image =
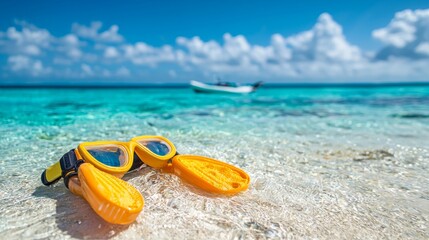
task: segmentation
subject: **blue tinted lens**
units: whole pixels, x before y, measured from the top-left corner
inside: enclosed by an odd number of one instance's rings
[[[169,147],[165,144],[161,142],[157,141],[150,141],[145,144],[145,146],[149,149],[154,153],[158,155],[163,156],[167,155],[170,151]]]
[[[119,167],[120,165],[120,156],[121,150],[119,149],[116,151],[115,152],[103,150],[101,149],[93,149],[87,151],[96,159],[100,162],[106,165],[114,167]]]

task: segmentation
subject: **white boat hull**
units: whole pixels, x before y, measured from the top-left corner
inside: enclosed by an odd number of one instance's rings
[[[249,93],[254,91],[256,89],[252,86],[238,86],[240,87],[223,86],[211,85],[200,82],[193,80],[190,83],[190,84],[194,91],[198,92],[211,93],[231,93],[244,94]]]

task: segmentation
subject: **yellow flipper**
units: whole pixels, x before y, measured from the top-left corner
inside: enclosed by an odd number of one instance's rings
[[[69,189],[74,193],[81,196],[86,199],[94,211],[107,222],[115,224],[129,224],[134,221],[142,210],[144,203],[143,197],[138,190],[128,183],[116,177],[99,170],[89,163],[84,163],[79,166],[78,173],[78,181],[75,177],[69,180]]]
[[[208,192],[220,194],[234,194],[247,189],[250,182],[250,178],[247,173],[241,169],[229,164],[213,159],[201,156],[187,155],[178,155],[173,158],[171,169],[168,171],[172,171],[177,175],[186,181]]]

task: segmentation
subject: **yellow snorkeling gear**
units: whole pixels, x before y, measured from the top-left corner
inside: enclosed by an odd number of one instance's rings
[[[233,194],[247,189],[251,178],[242,170],[229,164],[210,158],[192,155],[179,155],[176,151],[174,144],[166,138],[159,136],[141,136],[132,138],[130,142],[107,141],[87,142],[81,143],[75,151],[78,158],[93,165],[100,170],[121,178],[125,173],[138,167],[142,162],[156,169],[161,169],[162,172],[174,173],[186,181],[211,193],[228,194]],[[57,163],[46,169],[42,176],[42,181],[45,185],[49,185],[61,178],[61,171],[62,167]],[[112,162],[112,157],[109,158],[106,153],[111,155],[116,154]],[[134,156],[140,160],[142,161],[134,161]]]
[[[76,150],[69,152],[77,160],[85,163],[76,165],[73,171],[69,171],[70,167],[63,158],[45,170],[41,177],[43,184],[51,185],[63,177],[66,185],[72,192],[85,198],[101,217],[101,213],[96,210],[99,203],[91,198],[95,191],[97,196],[103,195],[106,202],[114,202],[118,194],[114,192],[115,186],[105,193],[107,186],[106,182],[112,182],[128,197],[137,196],[136,201],[121,199],[121,203],[125,202],[133,209],[126,216],[134,214],[143,207],[143,199],[139,193],[140,199],[135,193],[133,187],[119,179],[126,173],[139,167],[144,163],[155,169],[159,169],[163,172],[174,173],[186,181],[210,193],[223,194],[234,194],[247,189],[251,178],[243,170],[223,162],[205,157],[190,155],[179,155],[173,143],[161,136],[141,136],[132,138],[130,142],[107,141],[87,142],[79,144]],[[119,221],[102,216],[107,222]],[[71,181],[71,177],[78,177],[79,181],[75,178]],[[115,181],[111,175],[118,177]],[[79,169],[85,165],[84,171]],[[91,171],[95,173],[88,177]],[[122,219],[120,223],[127,224]]]
[[[42,182],[46,185],[51,185],[63,177],[65,185],[71,192],[84,198],[95,212],[107,222],[115,224],[129,224],[133,222],[141,211],[143,207],[144,203],[143,197],[138,190],[128,183],[106,172],[101,171],[95,167],[90,163],[85,162],[81,159],[77,150],[70,150],[56,163],[47,169],[42,174]],[[57,176],[60,171],[60,177]]]

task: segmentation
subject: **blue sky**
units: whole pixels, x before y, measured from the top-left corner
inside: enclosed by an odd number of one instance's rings
[[[219,75],[227,80],[245,82],[260,80],[275,82],[288,82],[427,81],[429,51],[429,3],[424,1],[195,1],[62,1],[45,0],[41,1],[0,1],[0,83],[18,84],[35,83],[79,83],[134,82],[150,83],[165,82],[186,82],[192,78],[208,81]]]

